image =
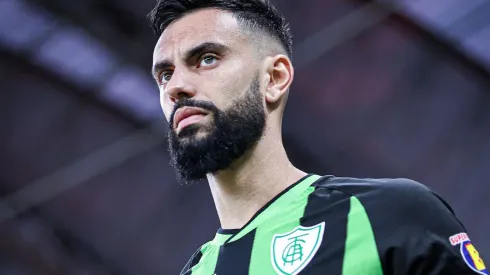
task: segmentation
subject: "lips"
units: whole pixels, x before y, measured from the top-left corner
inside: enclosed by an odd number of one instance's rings
[[[179,127],[179,123],[188,118],[189,118],[193,116],[203,116],[208,114],[200,108],[190,107],[183,107],[179,109],[175,112],[174,119],[174,129],[176,129]]]

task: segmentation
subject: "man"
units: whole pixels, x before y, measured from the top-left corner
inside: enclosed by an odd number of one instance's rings
[[[255,0],[160,0],[150,15],[154,28],[159,36],[154,52],[153,75],[159,86],[163,111],[169,122],[169,146],[173,165],[181,181],[193,182],[207,177],[221,225],[214,239],[201,246],[191,257],[181,274],[213,275],[332,274],[355,275],[364,274],[488,274],[484,264],[461,224],[447,204],[423,185],[407,179],[359,179],[307,174],[293,166],[288,159],[281,140],[281,124],[288,93],[294,74],[291,58],[292,46],[291,34],[285,19],[267,2]]]

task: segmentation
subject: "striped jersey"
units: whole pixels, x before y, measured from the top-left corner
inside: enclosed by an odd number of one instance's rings
[[[231,230],[219,229],[214,239],[199,247],[182,270],[181,275],[292,275],[301,274],[320,275],[445,274],[488,274],[486,267],[468,236],[464,227],[446,202],[422,184],[406,179],[363,179],[322,176],[310,174],[289,187],[267,204],[241,229]]]

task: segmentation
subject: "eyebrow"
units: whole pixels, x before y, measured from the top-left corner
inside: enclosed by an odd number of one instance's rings
[[[183,60],[187,63],[191,60],[205,53],[210,52],[219,53],[221,54],[229,50],[229,48],[223,44],[214,42],[204,42],[193,47],[185,52]],[[160,71],[168,69],[173,67],[173,63],[167,59],[163,59],[163,60],[156,62],[153,67],[152,70],[153,77],[156,78],[156,77]]]

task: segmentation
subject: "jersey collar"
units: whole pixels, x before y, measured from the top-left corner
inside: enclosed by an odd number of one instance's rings
[[[277,195],[270,201],[259,210],[250,220],[245,226],[240,229],[224,229],[220,228],[217,233],[213,242],[215,241],[218,243],[222,244],[225,242],[232,242],[242,237],[257,227],[257,225],[267,220],[270,216],[274,214],[274,210],[277,206],[281,204],[281,201],[289,200],[296,197],[307,189],[307,188],[321,177],[317,175],[313,174],[308,174],[300,179]]]

